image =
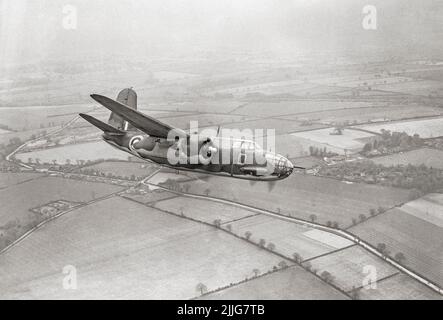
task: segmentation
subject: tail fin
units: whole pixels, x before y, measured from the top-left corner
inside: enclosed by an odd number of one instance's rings
[[[121,135],[125,134],[125,132],[112,126],[101,121],[91,116],[86,114],[80,113],[79,115],[84,119],[93,125],[107,133],[115,134],[117,135]]]
[[[126,88],[128,89],[124,89],[118,94],[117,101],[124,104],[132,109],[137,110],[137,95],[135,91],[130,88]],[[133,126],[118,115],[112,112],[107,124],[112,126],[121,130],[130,131],[137,130]]]

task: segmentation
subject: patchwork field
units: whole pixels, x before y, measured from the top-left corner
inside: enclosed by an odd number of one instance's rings
[[[328,150],[342,154],[349,152],[355,153],[361,151],[366,143],[372,139],[375,135],[365,132],[356,130],[348,129],[344,129],[341,135],[336,135],[330,134],[335,130],[331,128],[321,129],[316,130],[292,133],[292,136],[303,139],[309,141],[306,143],[317,146],[319,144],[324,145]]]
[[[389,211],[354,227],[349,230],[366,241],[376,246],[380,243],[384,243],[391,256],[401,252],[405,258],[401,263],[422,275],[442,287],[443,281],[443,236],[441,194],[439,197],[439,203],[435,202],[435,197],[425,197]]]
[[[18,173],[6,172],[8,173],[1,172],[0,175],[0,189],[2,189],[15,185],[23,183],[27,181],[32,180],[36,178],[42,177],[44,174],[38,173]]]
[[[266,245],[270,243],[275,244],[275,251],[288,257],[292,257],[294,253],[300,255],[303,260],[308,259],[342,248],[353,245],[353,242],[332,234],[300,225],[276,218],[264,215],[259,215],[235,221],[231,224],[233,232],[243,237],[247,231],[251,233],[250,240],[258,244],[261,238],[266,241]]]
[[[54,159],[60,164],[64,164],[68,161],[75,162],[78,160],[91,161],[102,159],[106,159],[127,160],[129,155],[129,154],[114,148],[103,141],[98,141],[96,142],[68,145],[61,147],[51,148],[42,150],[38,150],[30,152],[25,152],[16,154],[16,158],[27,164],[29,157],[35,162],[35,159],[39,159],[41,163],[52,163]]]
[[[443,151],[435,149],[427,148],[423,148],[400,153],[384,156],[374,158],[370,159],[377,164],[380,164],[385,166],[389,166],[406,165],[410,164],[416,166],[425,165],[428,167],[443,169]]]
[[[323,111],[297,115],[287,116],[281,117],[284,119],[303,121],[315,121],[330,125],[348,122],[352,124],[361,123],[398,120],[417,117],[438,116],[443,114],[443,110],[439,108],[416,105],[411,104],[398,106],[394,105],[378,106],[363,108],[348,109],[327,111]]]
[[[301,100],[278,102],[253,102],[246,104],[240,108],[237,109],[232,113],[237,114],[242,114],[246,115],[251,114],[266,117],[272,117],[286,115],[292,115],[302,113],[315,112],[329,110],[349,109],[370,107],[373,104],[366,102],[355,102],[332,100],[311,100],[307,99],[305,100]]]
[[[93,170],[96,172],[102,173],[106,175],[111,174],[114,176],[127,177],[135,176],[137,178],[142,178],[148,176],[160,168],[158,166],[147,162],[144,163],[140,162],[118,161],[107,161],[94,165],[81,168],[78,172],[87,172]]]
[[[396,122],[389,122],[381,124],[374,124],[358,126],[358,127],[375,133],[380,133],[381,129],[389,130],[392,132],[405,132],[409,135],[419,134],[420,138],[431,138],[436,137],[443,136],[443,118],[431,118],[433,119],[416,120]]]
[[[12,220],[25,218],[32,213],[28,210],[30,209],[56,200],[66,200],[76,202],[88,202],[96,198],[122,190],[122,188],[117,186],[99,183],[93,183],[76,180],[67,179],[52,177],[41,177],[19,184],[14,185],[0,191],[0,202],[2,205],[0,212],[0,227]]]
[[[211,176],[206,175],[204,180],[198,179],[191,182],[181,182],[177,179],[185,180],[187,176],[170,173],[165,174],[161,172],[156,174],[149,182],[154,183],[160,183],[168,178],[173,179],[184,188],[189,188],[188,192],[205,196],[207,191],[209,196],[218,197],[252,206],[277,212],[279,209],[282,214],[289,214],[302,219],[311,220],[310,216],[314,215],[317,222],[325,224],[329,221],[336,221],[342,229],[348,227],[352,224],[353,217],[358,220],[361,213],[369,217],[369,209],[381,207],[388,208],[406,202],[409,196],[408,190],[399,189],[365,184],[347,184],[337,180],[313,176],[293,174],[286,179],[276,183],[272,190],[268,182],[257,182],[252,184],[248,181],[223,177]]]
[[[394,276],[384,279],[377,283],[377,289],[371,289],[361,288],[358,292],[359,299],[370,300],[379,300],[383,299],[394,300],[442,300],[443,297],[436,292],[423,285],[414,279],[404,274],[398,274]]]
[[[290,268],[257,278],[230,288],[219,291],[200,298],[203,300],[256,300],[286,299],[303,300],[327,300],[332,299],[337,300],[348,299],[348,297],[335,289],[327,285],[318,278],[297,266]]]
[[[57,219],[36,232],[9,251],[0,256],[0,298],[5,299],[19,298],[58,299],[102,298],[107,299],[187,299],[200,295],[196,286],[201,283],[211,290],[251,277],[254,269],[268,271],[278,264],[282,259],[214,228],[160,212],[154,209],[121,198],[115,197],[74,211]],[[65,275],[61,272],[67,264],[76,267],[78,286],[77,290],[64,290],[62,285]]]
[[[180,215],[182,214],[187,217],[197,220],[212,223],[218,218],[223,223],[227,223],[239,219],[243,219],[252,215],[256,215],[258,213],[234,206],[215,202],[208,200],[195,199],[184,197],[177,197],[175,198],[156,202],[154,205],[155,208]]]
[[[317,274],[321,274],[325,271],[329,272],[333,278],[333,282],[339,287],[348,292],[355,288],[362,287],[364,279],[369,275],[365,270],[368,266],[376,269],[376,277],[379,280],[399,272],[379,258],[369,253],[357,245],[325,256],[324,256],[314,259],[304,263],[305,264],[309,263],[313,269],[317,270]]]

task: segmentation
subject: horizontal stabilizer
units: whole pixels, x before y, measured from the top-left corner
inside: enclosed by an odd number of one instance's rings
[[[125,132],[116,128],[97,119],[91,116],[86,114],[80,113],[79,115],[84,119],[93,125],[107,133],[120,134],[122,135],[126,133]]]
[[[133,126],[151,136],[156,137],[163,138],[167,138],[169,133],[173,128],[157,120],[127,106],[119,102],[113,100],[107,97],[95,94],[92,94],[91,97],[96,101],[114,113],[118,115],[133,125]],[[186,135],[183,131],[183,135],[187,136]],[[176,131],[179,129],[175,129]]]

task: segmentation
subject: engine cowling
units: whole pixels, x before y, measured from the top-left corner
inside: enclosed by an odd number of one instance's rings
[[[217,147],[214,144],[210,139],[207,139],[202,145],[199,152],[199,163],[203,164],[204,165],[209,165],[214,157],[218,151]]]

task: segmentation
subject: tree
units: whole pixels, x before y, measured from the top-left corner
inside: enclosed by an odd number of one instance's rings
[[[386,250],[386,244],[382,243],[378,243],[377,246],[377,250],[382,253],[384,254]]]
[[[309,217],[311,221],[311,222],[315,222],[317,220],[317,216],[315,214],[311,214]]]
[[[196,286],[196,290],[201,294],[199,295],[202,295],[207,292],[207,288],[206,285],[202,284],[204,283],[200,283]]]
[[[370,216],[375,216],[376,214],[376,210],[373,208],[372,208],[369,210]]]
[[[268,242],[267,248],[272,251],[276,250],[275,249],[275,244],[274,244],[270,242],[269,244]]]
[[[380,206],[381,207],[378,207],[377,211],[378,209],[378,214],[384,213],[386,210],[386,209]]]
[[[284,269],[288,267],[288,266],[286,262],[287,261],[282,261],[278,263],[278,266],[282,269]]]
[[[213,223],[214,223],[215,227],[220,228],[221,224],[221,220],[219,219],[215,219]]]
[[[57,165],[57,160],[55,159],[51,161],[54,163],[52,164]]]
[[[359,217],[360,221],[363,222],[366,220],[366,216],[364,214],[360,214]]]
[[[326,225],[328,226],[326,227],[332,227],[332,222],[331,221],[327,221]]]
[[[253,269],[254,276],[257,277],[260,273],[259,269],[255,268],[256,269]]]
[[[249,231],[246,231],[245,234],[245,238],[248,240],[250,240],[250,238],[252,235],[253,234]]]
[[[210,190],[208,187],[206,190],[205,188],[204,194],[207,196],[209,196],[210,192]]]
[[[266,240],[262,238],[259,240],[259,246],[261,247],[265,247],[266,243]]]
[[[359,293],[358,289],[354,286],[353,286],[351,291],[350,292],[351,299],[356,300],[360,299],[359,298]]]
[[[397,262],[402,263],[403,263],[406,258],[402,252],[399,252],[395,254],[394,258]]]
[[[338,229],[339,227],[339,223],[335,221],[334,223],[333,221],[333,228],[334,228]]]
[[[333,280],[333,276],[327,271],[323,271],[320,276],[328,283],[331,283]]]
[[[302,258],[300,254],[296,253],[292,253],[294,254],[292,256],[294,261],[299,264],[300,263],[302,262]]]

